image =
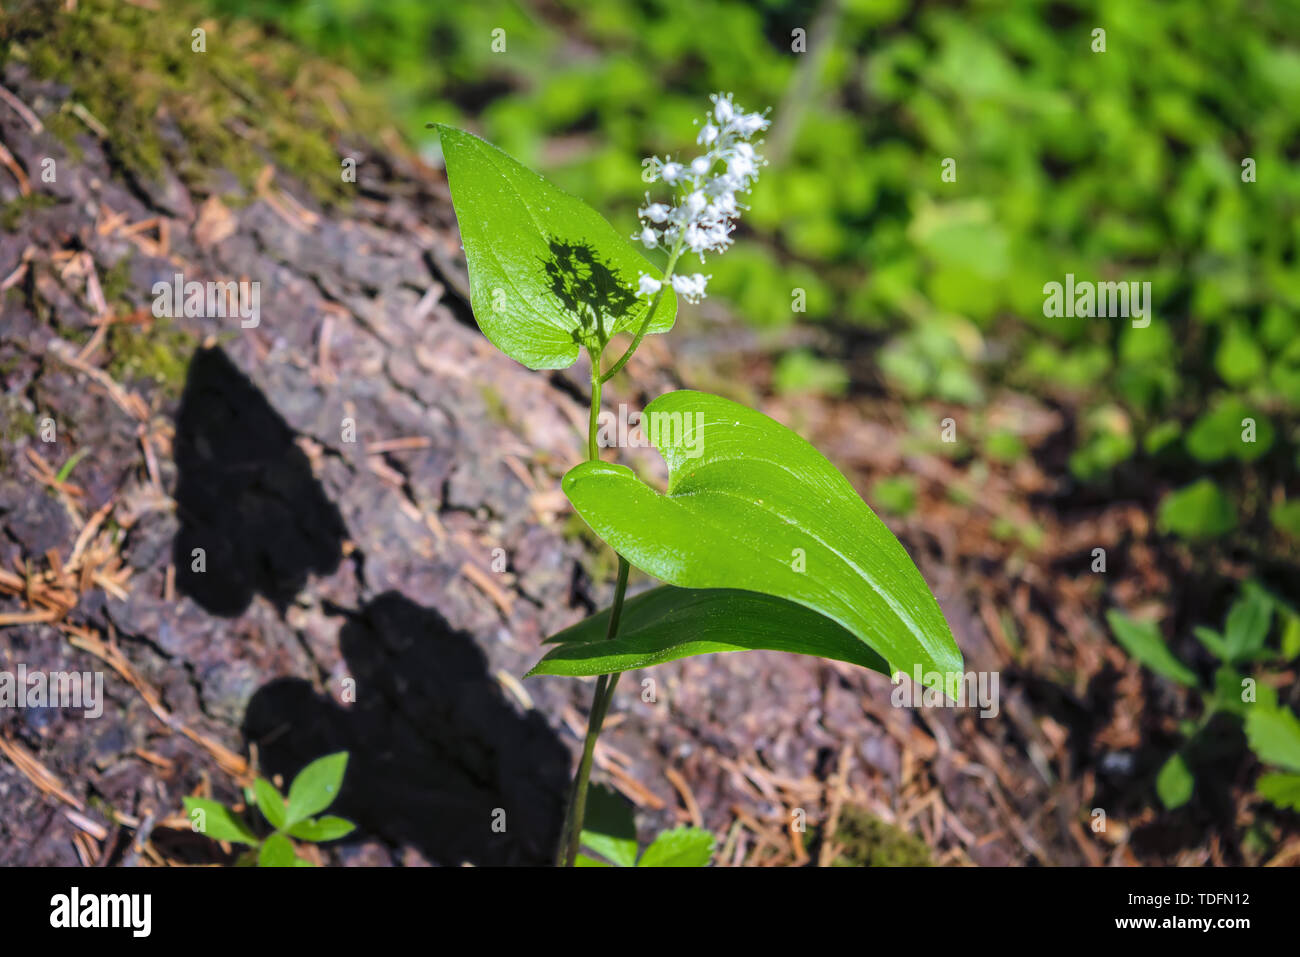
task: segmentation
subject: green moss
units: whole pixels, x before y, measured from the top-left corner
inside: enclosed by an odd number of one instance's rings
[[[18,396],[8,395],[0,395],[0,465],[8,466],[13,451],[19,440],[36,435],[38,424],[35,416],[25,408]]]
[[[931,851],[923,841],[888,823],[860,808],[846,807],[841,810],[834,839],[843,849],[832,866],[879,867],[901,866],[908,867],[933,866]]]
[[[119,324],[111,327],[108,336],[108,374],[118,381],[141,380],[153,382],[170,398],[179,397],[183,388],[189,361],[199,341],[194,335],[176,327],[166,320],[156,320],[150,330]]]
[[[69,144],[88,131],[88,123],[71,108],[74,103],[111,130],[108,145],[114,162],[139,176],[156,180],[165,167],[173,168],[187,186],[209,193],[215,186],[213,171],[227,168],[249,190],[268,161],[298,179],[321,200],[344,203],[352,191],[340,178],[339,129],[374,139],[382,127],[383,111],[362,95],[338,68],[302,56],[286,43],[242,22],[211,20],[190,0],[168,3],[162,13],[113,0],[82,0],[70,12],[61,4],[27,0],[0,27],[0,61],[25,60],[36,75],[68,85],[71,100],[49,127]],[[205,52],[194,52],[192,30],[205,29]]]
[[[128,294],[132,287],[131,283],[130,266],[131,257],[128,253],[112,266],[99,275],[99,281],[105,301],[111,305],[117,303],[130,307],[131,303]]]
[[[507,405],[504,399],[496,388],[489,384],[481,384],[478,390],[485,404],[489,417],[495,422],[507,427],[512,426],[512,419]]]
[[[0,207],[0,227],[6,232],[16,232],[24,216],[39,209],[47,208],[56,204],[55,198],[47,194],[34,192],[24,196],[20,196]]]

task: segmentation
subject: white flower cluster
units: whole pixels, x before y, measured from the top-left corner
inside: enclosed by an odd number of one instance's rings
[[[746,113],[732,102],[732,95],[720,93],[710,96],[714,104],[696,138],[706,152],[685,164],[668,158],[650,157],[645,161],[647,182],[661,180],[676,189],[676,206],[649,202],[639,212],[642,230],[635,236],[648,248],[687,249],[699,255],[702,263],[706,252],[723,252],[732,243],[731,233],[741,210],[747,208],[736,201],[736,194],[750,191],[765,161],[750,142],[753,136],[769,127],[769,120],[761,113]],[[703,299],[709,276],[699,274],[671,276],[671,287],[690,303]],[[637,295],[653,296],[663,283],[648,274],[640,275]]]

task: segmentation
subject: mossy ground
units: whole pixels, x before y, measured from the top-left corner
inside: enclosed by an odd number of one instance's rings
[[[50,195],[37,192],[33,192],[27,195],[18,197],[0,207],[0,229],[6,232],[16,232],[24,217],[31,212],[54,205],[56,201]]]
[[[0,18],[0,63],[13,58],[28,63],[36,75],[68,86],[71,103],[78,104],[109,131],[108,145],[115,162],[136,175],[157,178],[165,166],[172,167],[188,187],[204,193],[216,188],[214,170],[230,170],[247,189],[268,161],[302,182],[320,201],[344,203],[348,196],[341,175],[340,138],[373,139],[382,131],[384,111],[364,95],[346,73],[321,61],[310,59],[256,26],[207,18],[189,0],[170,0],[161,14],[115,0],[81,0],[72,11],[50,0],[26,0]],[[51,130],[75,149],[75,138],[86,133],[85,122],[66,109],[48,120]],[[193,30],[204,30],[204,52],[196,52]]]
[[[107,352],[110,358],[105,371],[115,379],[124,382],[133,380],[153,382],[168,398],[178,398],[182,392],[190,359],[198,343],[197,337],[173,325],[168,319],[154,320],[151,327],[140,328],[126,325],[115,325],[109,329]]]
[[[34,415],[24,406],[22,400],[16,395],[0,395],[0,465],[8,466],[11,451],[21,439],[35,435],[38,424]]]
[[[843,848],[832,865],[843,867],[889,867],[893,866],[914,867],[933,865],[930,850],[922,840],[860,808],[846,807],[841,811],[835,834],[835,842]]]

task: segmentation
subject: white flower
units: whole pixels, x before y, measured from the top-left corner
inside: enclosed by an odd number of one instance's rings
[[[738,215],[738,209],[735,199],[734,192],[727,191],[719,194],[710,208],[715,210],[716,218],[730,218]]]
[[[717,94],[712,97],[715,104],[714,110],[714,114],[718,122],[725,125],[730,122],[734,114],[734,107],[731,98],[731,94]]]
[[[651,296],[658,292],[662,285],[661,281],[647,274],[641,274],[639,278],[639,282],[637,294],[640,296]]]
[[[705,288],[707,281],[712,277],[696,273],[690,276],[684,275],[676,275],[672,277],[671,283],[674,290],[690,302],[697,302],[705,297]]]
[[[734,178],[742,181],[746,180],[756,172],[754,164],[752,160],[739,154],[735,154],[727,160],[727,166],[728,174]]]
[[[661,203],[653,203],[639,210],[639,216],[644,219],[648,219],[652,222],[657,223],[662,223],[666,221],[670,211],[669,207]]]
[[[702,262],[706,252],[722,253],[731,245],[735,221],[746,206],[737,201],[737,193],[749,192],[766,162],[749,140],[771,124],[763,113],[747,113],[735,104],[730,93],[716,93],[711,98],[713,105],[696,138],[706,151],[686,165],[667,158],[649,157],[644,163],[675,191],[675,204],[649,203],[639,211],[642,227],[639,237],[648,248],[663,248],[678,253],[684,248],[700,256]],[[692,303],[704,297],[708,277],[699,274],[671,277],[672,287]],[[657,291],[663,283],[642,275],[638,295],[650,295]],[[719,163],[724,171],[712,172]]]
[[[691,223],[686,227],[685,238],[685,244],[691,251],[701,255],[701,261],[703,252],[709,248],[710,244],[708,233],[697,223]]]

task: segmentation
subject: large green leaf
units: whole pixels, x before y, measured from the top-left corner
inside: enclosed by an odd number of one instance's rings
[[[1191,687],[1198,683],[1197,675],[1170,652],[1155,623],[1134,619],[1113,608],[1107,614],[1107,619],[1116,638],[1132,657],[1155,672],[1178,683]]]
[[[836,622],[799,604],[769,595],[732,589],[684,589],[666,585],[637,595],[625,602],[617,638],[606,640],[609,608],[547,639],[558,644],[528,674],[587,676],[645,668],[692,655],[745,650],[772,650],[799,653],[840,660],[888,673],[886,661]]]
[[[921,670],[924,683],[941,687],[955,698],[962,667],[961,656],[936,601],[904,548],[828,460],[798,435],[768,417],[729,400],[695,391],[677,391],[658,398],[647,407],[642,426],[669,466],[668,492],[660,494],[623,466],[593,461],[574,467],[562,481],[567,496],[594,531],[632,564],[667,583],[687,588],[735,588],[785,598],[832,619],[886,660],[890,672]]]
[[[486,337],[506,354],[532,369],[563,368],[573,364],[584,345],[598,353],[616,332],[638,329],[650,305],[650,298],[635,296],[640,274],[663,275],[594,209],[553,185],[494,146],[462,130],[438,126],[448,177],[466,256],[474,316]],[[665,291],[647,331],[660,334],[673,327],[677,303],[671,288]]]

